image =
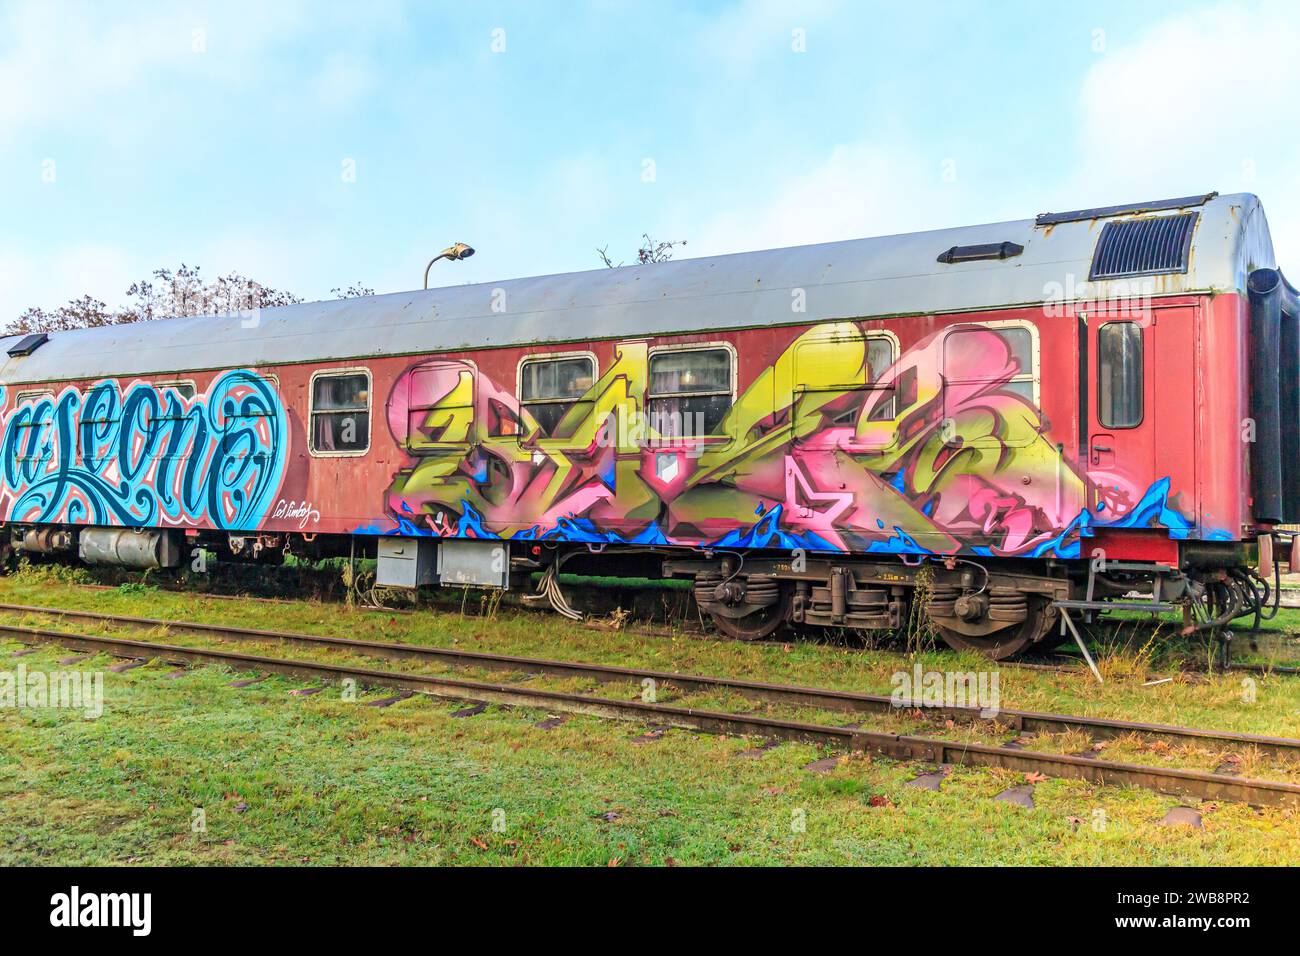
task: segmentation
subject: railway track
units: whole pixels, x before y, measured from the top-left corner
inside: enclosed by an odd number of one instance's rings
[[[676,635],[713,640],[726,637],[691,625],[688,618],[682,618],[682,625],[673,629],[652,625],[626,624],[615,626],[594,617],[574,624],[592,630],[613,630],[655,637]],[[1052,664],[1044,661],[1011,660],[998,662],[1000,668],[1048,671],[1064,673],[1087,672],[1086,663],[1071,654],[1057,655],[1073,659]],[[1261,675],[1300,675],[1300,666],[1282,664],[1233,661],[1227,664],[1227,669]],[[265,597],[207,592],[199,592],[200,597],[232,601],[253,601],[266,603],[301,604],[293,598]],[[1102,621],[1103,626],[1115,628],[1125,627],[1146,630],[1172,625],[1170,621],[1127,618]],[[398,608],[361,604],[355,606],[366,612],[407,615],[437,608]],[[514,609],[548,614],[549,608],[520,602],[511,604]],[[748,642],[756,646],[766,645],[781,646],[789,644],[791,640],[787,637]],[[83,588],[102,591],[115,591],[117,586],[98,584],[79,584]],[[1185,663],[1179,669],[1186,670],[1205,670]],[[322,603],[343,603],[339,601],[322,601]]]
[[[723,713],[635,699],[630,700],[417,673],[409,673],[66,631],[0,622],[0,633],[26,643],[49,643],[136,660],[160,659],[185,663],[222,664],[235,668],[327,680],[353,679],[362,684],[455,699],[480,701],[645,722],[699,731],[802,741],[848,751],[867,751],[894,758],[937,764],[1000,767],[1109,785],[1134,785],[1173,795],[1275,806],[1300,807],[1300,785],[1193,770],[1107,761],[1095,757],[1014,749],[1008,746],[874,731],[855,726],[828,726],[751,713]],[[316,648],[330,648],[382,659],[419,660],[533,676],[584,677],[603,683],[652,681],[687,693],[722,689],[754,702],[858,715],[887,713],[916,708],[933,717],[992,722],[1019,736],[1079,730],[1098,740],[1133,734],[1178,744],[1253,749],[1276,758],[1300,758],[1300,740],[1259,735],[1018,710],[999,710],[993,715],[973,707],[933,706],[862,693],[588,663],[499,655],[465,650],[109,614],[61,608],[0,604],[0,612],[54,617],[107,627],[164,628],[228,641],[273,642]]]

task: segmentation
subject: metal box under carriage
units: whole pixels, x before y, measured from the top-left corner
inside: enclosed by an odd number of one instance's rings
[[[1060,616],[1149,594],[1144,606],[1186,604],[1194,628],[1258,604],[1265,589],[1251,562],[1267,569],[1278,523],[1300,520],[1300,329],[1296,293],[1277,270],[1262,208],[1254,196],[1210,194],[964,228],[264,310],[252,329],[233,316],[186,318],[5,340],[0,509],[9,550],[35,557],[168,566],[201,545],[249,561],[356,554],[380,558],[388,584],[502,586],[542,571],[544,592],[561,607],[560,569],[690,577],[696,602],[729,635],[759,637],[783,625],[900,630],[923,613],[951,645],[1002,657],[1058,637]]]

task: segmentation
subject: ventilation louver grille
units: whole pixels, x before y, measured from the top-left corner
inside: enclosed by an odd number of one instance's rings
[[[1093,260],[1089,278],[1093,280],[1187,271],[1193,229],[1198,217],[1197,212],[1180,215],[1108,222],[1104,225]]]

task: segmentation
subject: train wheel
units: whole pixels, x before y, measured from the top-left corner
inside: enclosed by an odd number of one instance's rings
[[[765,639],[777,631],[787,621],[791,600],[789,588],[779,587],[776,603],[741,617],[729,617],[719,613],[710,612],[710,618],[721,632],[734,639],[742,641],[753,641]]]
[[[994,661],[1006,660],[1025,651],[1035,645],[1048,646],[1040,643],[1058,619],[1056,612],[1041,600],[1030,599],[1027,618],[1022,622],[987,635],[972,635],[935,623],[935,629],[947,645],[955,650],[976,652]]]
[[[788,619],[791,602],[791,590],[771,575],[752,575],[725,578],[716,572],[708,572],[697,575],[694,585],[695,604],[710,617],[721,632],[734,639],[745,641],[761,640],[771,635]]]
[[[788,604],[788,599],[784,599],[776,606],[762,609],[742,618],[730,618],[715,614],[710,614],[710,618],[719,630],[733,639],[744,641],[753,641],[765,639],[775,633],[785,621]]]

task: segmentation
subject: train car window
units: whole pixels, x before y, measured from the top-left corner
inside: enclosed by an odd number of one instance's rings
[[[186,402],[190,401],[195,395],[196,390],[193,382],[187,381],[165,381],[155,383],[154,387],[159,399],[160,411],[156,427],[161,428],[163,422],[174,421],[184,421],[186,417],[185,409],[181,406],[173,409],[172,403],[169,399],[168,390],[174,392]],[[160,453],[165,450],[165,446],[161,446]]]
[[[885,373],[894,363],[896,359],[894,339],[878,336],[867,338],[867,359],[869,374],[869,383],[881,383]],[[869,417],[873,421],[892,420],[897,417],[897,396],[891,394],[890,400],[876,404]]]
[[[46,389],[40,390],[30,390],[17,393],[15,400],[15,408],[25,403],[29,403],[37,401],[43,397],[53,397],[53,391]]]
[[[593,386],[596,376],[595,359],[589,356],[565,356],[553,358],[525,359],[521,365],[520,380],[520,401],[549,436],[566,415]]]
[[[875,382],[882,378],[885,372],[895,361],[894,339],[878,336],[867,338],[867,358],[871,381]]]
[[[863,413],[864,407],[870,407],[870,418],[875,421],[892,421],[896,416],[896,402],[893,394],[894,384],[885,380],[885,375],[896,359],[894,338],[875,335],[846,340],[839,338],[815,339],[804,344],[797,353],[794,390],[796,397],[814,395],[813,404],[829,416],[829,423],[836,425],[853,425]],[[843,341],[864,342],[866,359],[865,381],[834,381],[821,369],[822,361],[828,357],[827,347]],[[882,430],[874,429],[878,436]]]
[[[196,395],[196,388],[193,382],[188,380],[172,380],[153,383],[160,405],[158,418],[151,424],[151,440],[152,456],[158,459],[179,462],[188,459],[195,426],[188,421],[188,414],[183,406],[174,407],[169,391],[174,392],[187,403]]]
[[[865,393],[863,401],[872,406],[869,415],[871,421],[892,421],[897,415],[897,399],[894,393],[894,384],[883,381],[885,373],[896,361],[894,339],[878,336],[866,339],[868,372],[867,388],[855,390]],[[835,425],[854,425],[862,413],[862,403],[856,401],[852,406],[832,417],[831,423]],[[883,389],[888,390],[889,396],[886,401],[872,400]],[[877,428],[874,437],[881,437]],[[892,443],[891,435],[888,443]]]
[[[161,392],[164,389],[172,389],[187,401],[193,398],[195,394],[195,387],[193,383],[188,381],[175,381],[173,382],[164,382],[156,383],[155,388]]]
[[[318,373],[312,378],[310,446],[313,453],[320,455],[362,455],[369,447],[370,375],[362,370],[337,373]]]
[[[1133,428],[1143,421],[1143,346],[1141,326],[1135,321],[1105,323],[1098,331],[1098,421],[1105,428]]]
[[[242,437],[241,432],[246,428],[263,428],[262,419],[274,417],[275,412],[270,407],[263,405],[227,419],[227,428],[222,439],[223,451],[234,460],[253,458],[264,462],[270,460],[266,450],[251,450],[249,443]],[[278,395],[280,391],[280,383],[277,375],[257,371],[269,383]],[[335,452],[340,455],[364,453],[364,449],[357,452],[345,451]],[[317,453],[309,441],[309,452],[313,454]],[[365,428],[368,432],[368,418]]]
[[[1036,404],[1036,373],[1031,330],[1024,326],[987,326],[978,328],[956,330],[948,334],[944,344],[944,375],[949,382],[979,382],[987,380],[992,372],[1002,373],[1005,367],[1001,362],[996,362],[997,368],[987,364],[989,359],[989,334],[996,335],[1006,346],[1008,359],[1015,370],[1003,383],[1002,388],[1020,395],[1030,402]]]
[[[648,401],[651,427],[663,436],[715,434],[732,405],[732,352],[725,348],[653,351],[649,361],[650,375]]]
[[[479,432],[476,426],[476,369],[470,361],[447,359],[427,361],[409,372],[406,446],[415,453],[454,450],[466,451]]]
[[[51,409],[35,410],[28,420],[17,425],[18,435],[17,449],[19,462],[40,462],[46,460],[48,453],[46,447],[47,443],[42,440],[42,429],[52,423]],[[54,391],[47,389],[18,392],[15,398],[15,409],[25,404],[34,405],[42,399],[54,399]]]
[[[1033,326],[1024,323],[995,321],[985,325],[966,325],[949,330],[944,340],[942,356],[944,428],[957,427],[944,439],[945,443],[956,441],[964,447],[980,448],[1023,447],[1038,439],[1038,430],[1010,426],[1010,422],[1025,422],[1037,416],[1018,415],[1008,398],[1011,394],[1033,406],[1039,404],[1038,347]]]

